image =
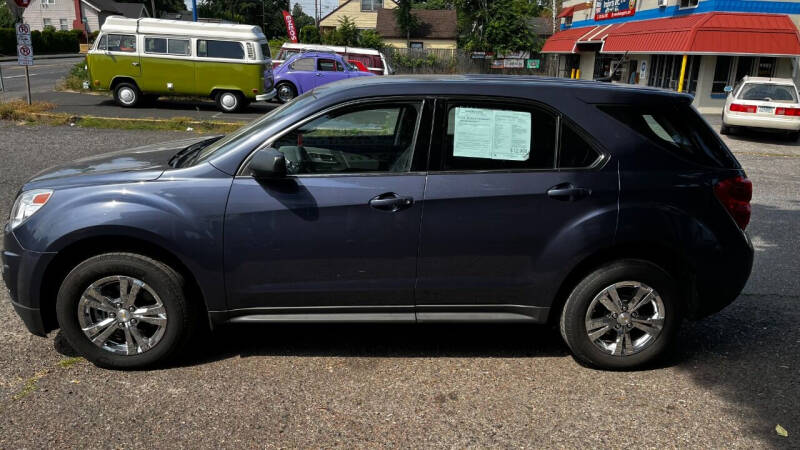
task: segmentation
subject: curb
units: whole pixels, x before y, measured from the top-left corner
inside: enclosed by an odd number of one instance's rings
[[[38,60],[61,59],[84,57],[87,55],[83,54],[78,54],[66,54],[44,55],[34,56],[34,62]],[[0,58],[0,62],[17,61],[18,58],[15,56],[4,56]]]

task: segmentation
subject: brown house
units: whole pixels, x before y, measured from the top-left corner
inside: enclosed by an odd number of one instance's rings
[[[397,26],[394,9],[379,9],[377,16],[377,23],[376,30],[388,45],[398,48],[456,49],[458,36],[457,27],[457,14],[455,10],[413,10],[412,13],[419,19],[420,27],[407,39],[406,35],[401,32]]]

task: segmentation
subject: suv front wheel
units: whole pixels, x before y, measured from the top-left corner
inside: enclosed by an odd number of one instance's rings
[[[630,369],[651,362],[663,354],[675,336],[681,320],[680,309],[677,303],[675,279],[657,265],[641,260],[622,260],[599,268],[587,276],[575,287],[565,303],[560,320],[560,329],[562,336],[576,358],[581,362],[604,369]]]
[[[110,368],[139,368],[163,362],[178,351],[188,339],[195,325],[191,304],[184,298],[182,277],[167,265],[145,256],[131,253],[108,253],[92,257],[80,263],[67,275],[60,288],[57,299],[57,317],[64,336],[71,346],[87,359],[99,366]]]

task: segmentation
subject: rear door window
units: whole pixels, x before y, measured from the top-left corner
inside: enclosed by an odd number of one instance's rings
[[[315,71],[315,62],[314,58],[301,58],[294,61],[291,65],[291,70],[300,71]]]
[[[325,59],[322,58],[318,59],[318,65],[317,70],[322,71],[336,71],[336,63],[334,60],[330,59]]]
[[[465,103],[448,103],[444,138],[442,169],[446,171],[455,170],[504,170],[527,169],[554,169],[556,125],[555,115],[543,110],[512,104],[496,104]]]
[[[660,147],[674,154],[699,164],[718,167],[732,168],[739,167],[732,155],[715,133],[690,105],[666,105],[653,106],[615,105],[603,105],[599,108]]]
[[[225,59],[244,59],[244,49],[241,43],[237,42],[212,40],[197,40],[197,56],[201,57]]]

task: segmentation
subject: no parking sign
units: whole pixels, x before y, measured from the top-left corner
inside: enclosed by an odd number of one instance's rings
[[[33,65],[33,49],[31,39],[30,29],[29,24],[19,23],[15,25],[17,41],[18,64],[28,66]]]

